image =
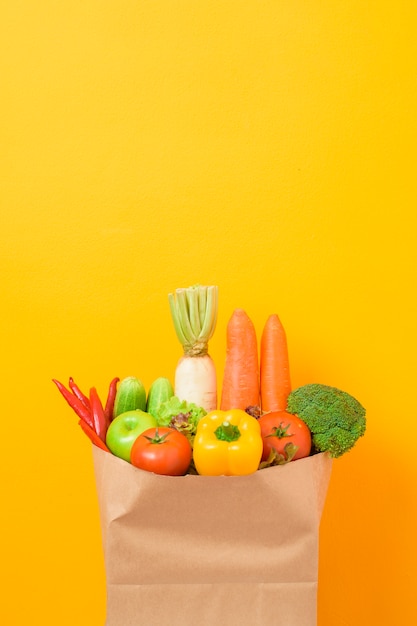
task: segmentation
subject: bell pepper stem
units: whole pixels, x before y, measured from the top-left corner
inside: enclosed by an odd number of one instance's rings
[[[224,421],[214,432],[218,440],[230,442],[238,440],[240,438],[241,434],[238,426],[234,425],[227,421]]]

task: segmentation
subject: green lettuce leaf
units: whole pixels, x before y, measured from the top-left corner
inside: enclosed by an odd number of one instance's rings
[[[170,399],[161,404],[155,416],[159,426],[171,427],[176,420],[174,419],[180,416],[180,421],[186,420],[189,426],[188,430],[194,435],[198,422],[208,413],[202,408],[193,403],[190,403],[184,400],[180,400],[177,396],[172,396]]]

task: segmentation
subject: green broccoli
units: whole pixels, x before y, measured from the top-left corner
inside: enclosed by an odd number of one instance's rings
[[[307,384],[292,391],[288,398],[287,411],[293,414],[297,414],[308,426],[311,432],[313,448],[317,453],[326,451],[334,458],[339,457],[353,447],[359,437],[363,436],[366,428],[365,409],[355,398],[347,393],[336,388],[320,384]]]

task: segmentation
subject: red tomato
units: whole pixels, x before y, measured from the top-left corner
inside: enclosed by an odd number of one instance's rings
[[[184,475],[187,471],[191,462],[192,456],[192,450],[191,445],[186,436],[173,428],[162,427],[148,429],[138,436],[132,446],[130,459],[132,464],[141,469],[159,474],[177,476]]]
[[[307,425],[298,416],[282,411],[277,411],[264,414],[258,420],[261,429],[261,433],[263,441],[263,450],[262,461],[266,461],[270,455],[271,449],[275,449],[279,453],[285,455],[285,445],[290,442],[299,448],[292,460],[309,456],[311,449],[311,434]]]

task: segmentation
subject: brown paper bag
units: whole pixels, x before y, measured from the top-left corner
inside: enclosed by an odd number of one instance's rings
[[[319,524],[331,470],[331,458],[323,453],[282,466],[271,467],[243,477],[161,476],[138,469],[118,458],[93,446],[96,479],[101,520],[107,584],[107,626],[212,626],[255,626],[259,625],[316,626]]]

